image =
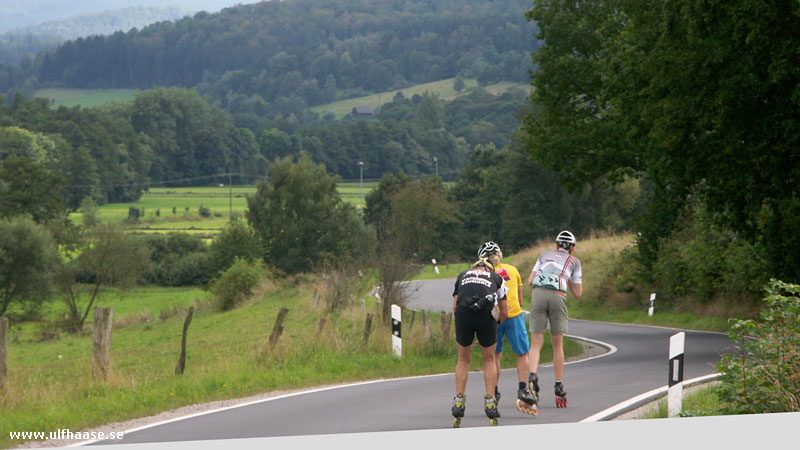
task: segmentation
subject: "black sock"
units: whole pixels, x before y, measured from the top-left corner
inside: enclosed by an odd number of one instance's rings
[[[527,387],[527,383],[525,382],[519,382],[519,389],[522,390],[520,389],[525,389]]]

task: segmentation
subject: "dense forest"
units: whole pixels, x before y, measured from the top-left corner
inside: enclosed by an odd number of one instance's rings
[[[79,15],[68,19],[55,20],[36,25],[15,28],[0,34],[0,63],[9,64],[15,64],[25,57],[33,57],[40,51],[53,48],[66,41],[84,36],[112,34],[117,31],[128,31],[134,28],[141,28],[154,23],[165,21],[173,21],[191,14],[188,10],[172,6],[166,7],[144,6],[126,8],[105,11],[100,13]]]
[[[233,113],[248,113],[270,118],[291,117],[303,118],[307,107],[373,92],[381,92],[459,75],[486,83],[500,80],[529,82],[530,52],[536,49],[535,26],[523,18],[528,2],[520,0],[475,1],[336,0],[322,3],[309,0],[277,1],[227,8],[216,14],[201,13],[173,22],[161,22],[139,30],[82,38],[68,42],[21,65],[0,66],[0,91],[12,95],[12,91],[54,86],[77,88],[151,88],[155,86],[196,87],[201,94],[209,95],[214,103]]]

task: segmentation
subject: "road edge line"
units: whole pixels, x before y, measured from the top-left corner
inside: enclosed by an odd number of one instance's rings
[[[580,421],[579,423],[586,422],[592,422],[607,421],[652,402],[666,395],[669,386],[662,386],[662,387],[646,392],[623,402],[617,404]],[[684,381],[682,387],[688,387],[709,382],[719,377],[721,373],[710,374]]]

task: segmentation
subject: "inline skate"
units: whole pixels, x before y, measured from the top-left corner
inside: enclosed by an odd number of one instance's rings
[[[534,396],[531,392],[528,386],[518,389],[518,398],[516,401],[516,406],[519,411],[535,416],[538,415],[538,408],[537,401]]]
[[[465,410],[465,395],[458,395],[454,397],[453,405],[451,411],[454,418],[453,425],[454,428],[459,428],[461,423],[461,419],[463,418]]]
[[[556,406],[559,408],[567,407],[567,399],[566,395],[567,393],[564,388],[563,383],[557,382],[554,386]]]
[[[490,420],[490,426],[494,426],[498,425],[499,412],[497,408],[497,401],[495,397],[491,395],[484,396],[484,410],[487,416]]]

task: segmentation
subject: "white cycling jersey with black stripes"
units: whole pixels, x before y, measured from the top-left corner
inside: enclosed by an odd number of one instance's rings
[[[582,278],[581,264],[579,260],[564,249],[544,251],[538,259],[532,271],[536,273],[533,283],[533,287],[537,287],[557,290],[566,293],[568,280],[574,284],[582,284]]]

